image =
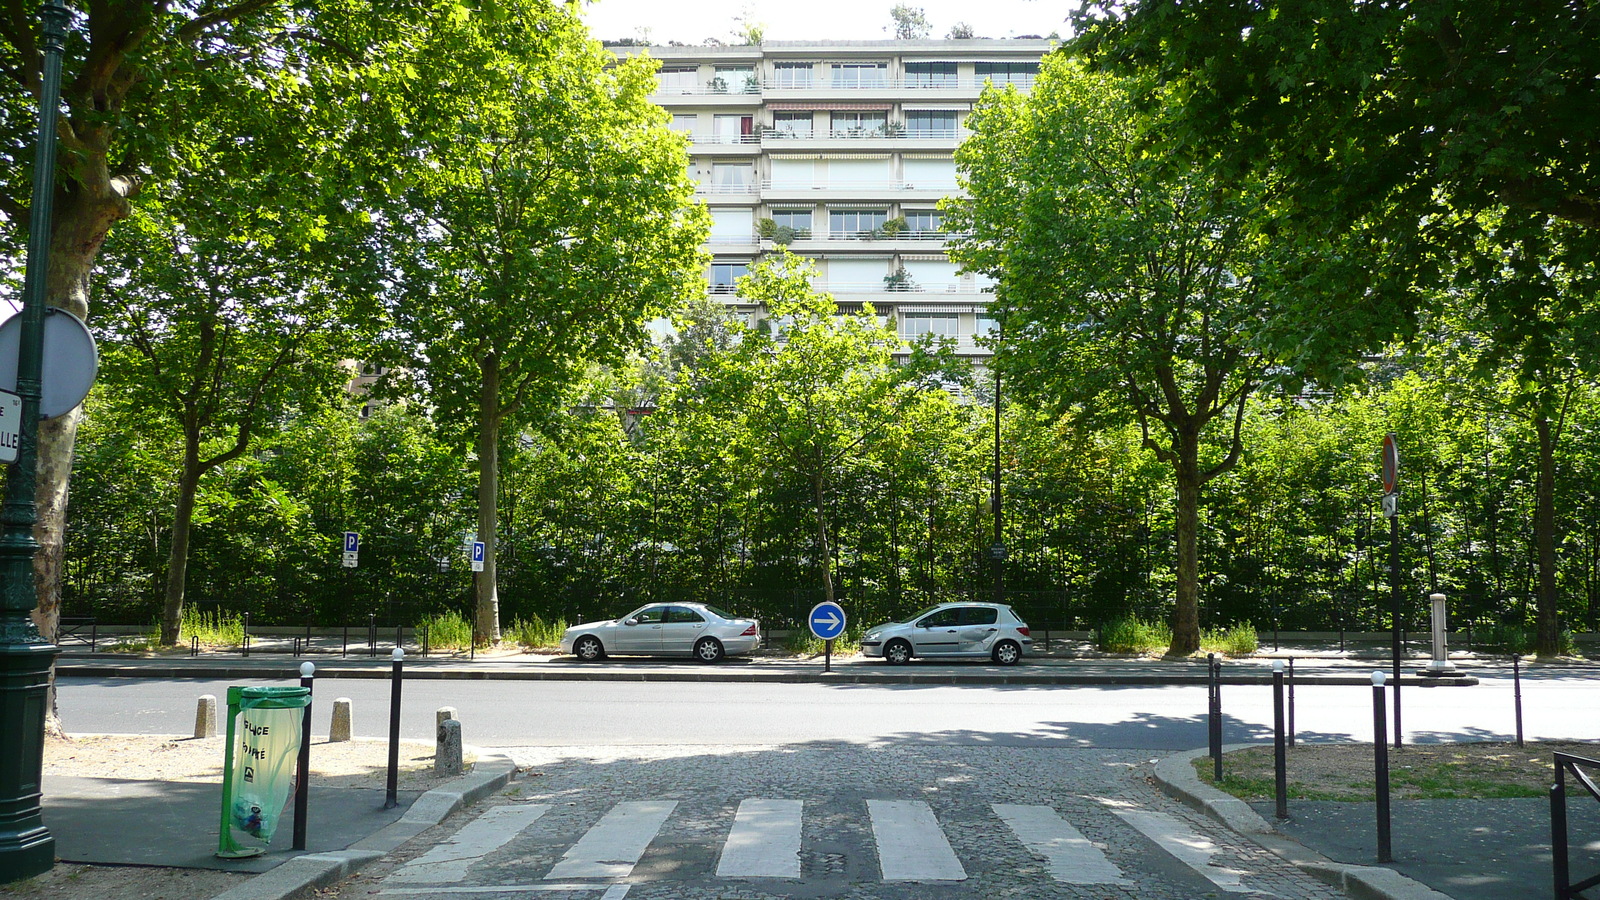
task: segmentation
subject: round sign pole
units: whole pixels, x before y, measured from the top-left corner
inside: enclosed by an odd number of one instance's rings
[[[1401,713],[1401,625],[1400,540],[1398,504],[1399,453],[1395,435],[1391,432],[1385,435],[1382,446],[1382,471],[1385,513],[1389,519],[1391,552],[1390,567],[1392,621],[1391,638],[1393,693],[1394,747],[1402,746]]]
[[[831,672],[831,652],[834,639],[843,633],[846,623],[846,616],[842,607],[835,601],[823,601],[812,608],[808,616],[808,624],[812,633],[825,642],[825,672]]]

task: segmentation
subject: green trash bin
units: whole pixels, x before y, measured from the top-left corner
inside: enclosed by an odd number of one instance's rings
[[[239,858],[255,856],[265,852],[277,828],[294,787],[295,769],[302,737],[303,710],[312,702],[309,687],[228,687],[228,719],[218,857]]]

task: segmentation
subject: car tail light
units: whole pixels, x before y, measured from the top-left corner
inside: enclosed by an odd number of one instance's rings
[[[1031,632],[1027,626],[1018,626],[1016,630],[1017,630],[1020,635],[1025,636],[1030,636]]]
[[[752,623],[746,630],[741,633],[741,636],[756,636],[758,633],[756,624]]]

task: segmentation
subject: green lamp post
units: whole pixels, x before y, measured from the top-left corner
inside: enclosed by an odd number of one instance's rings
[[[43,71],[17,376],[17,392],[22,401],[17,458],[7,475],[0,534],[0,884],[47,872],[54,864],[55,840],[44,825],[41,814],[43,737],[47,708],[49,671],[58,649],[43,640],[29,615],[38,600],[33,577],[36,463],[48,263],[53,215],[56,132],[63,50],[70,13],[60,0],[44,0],[42,38]]]

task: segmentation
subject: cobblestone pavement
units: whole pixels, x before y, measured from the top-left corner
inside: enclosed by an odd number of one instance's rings
[[[814,743],[769,747],[514,748],[510,753],[526,773],[501,795],[448,822],[345,884],[342,896],[537,898],[544,900],[773,900],[780,898],[881,898],[885,900],[1028,898],[1187,900],[1236,894],[1311,900],[1344,897],[1253,844],[1173,802],[1149,784],[1150,751],[984,747],[890,746]],[[717,874],[745,800],[781,800],[797,811],[799,877],[728,877]],[[889,880],[889,875],[939,863],[914,858],[927,849],[936,858],[946,843],[944,876],[922,880]],[[928,828],[897,849],[888,811]],[[1040,836],[1000,814],[1019,815],[1058,831]],[[605,836],[611,845],[597,849],[587,874],[580,858]],[[625,822],[631,814],[636,821],[630,850]]]

